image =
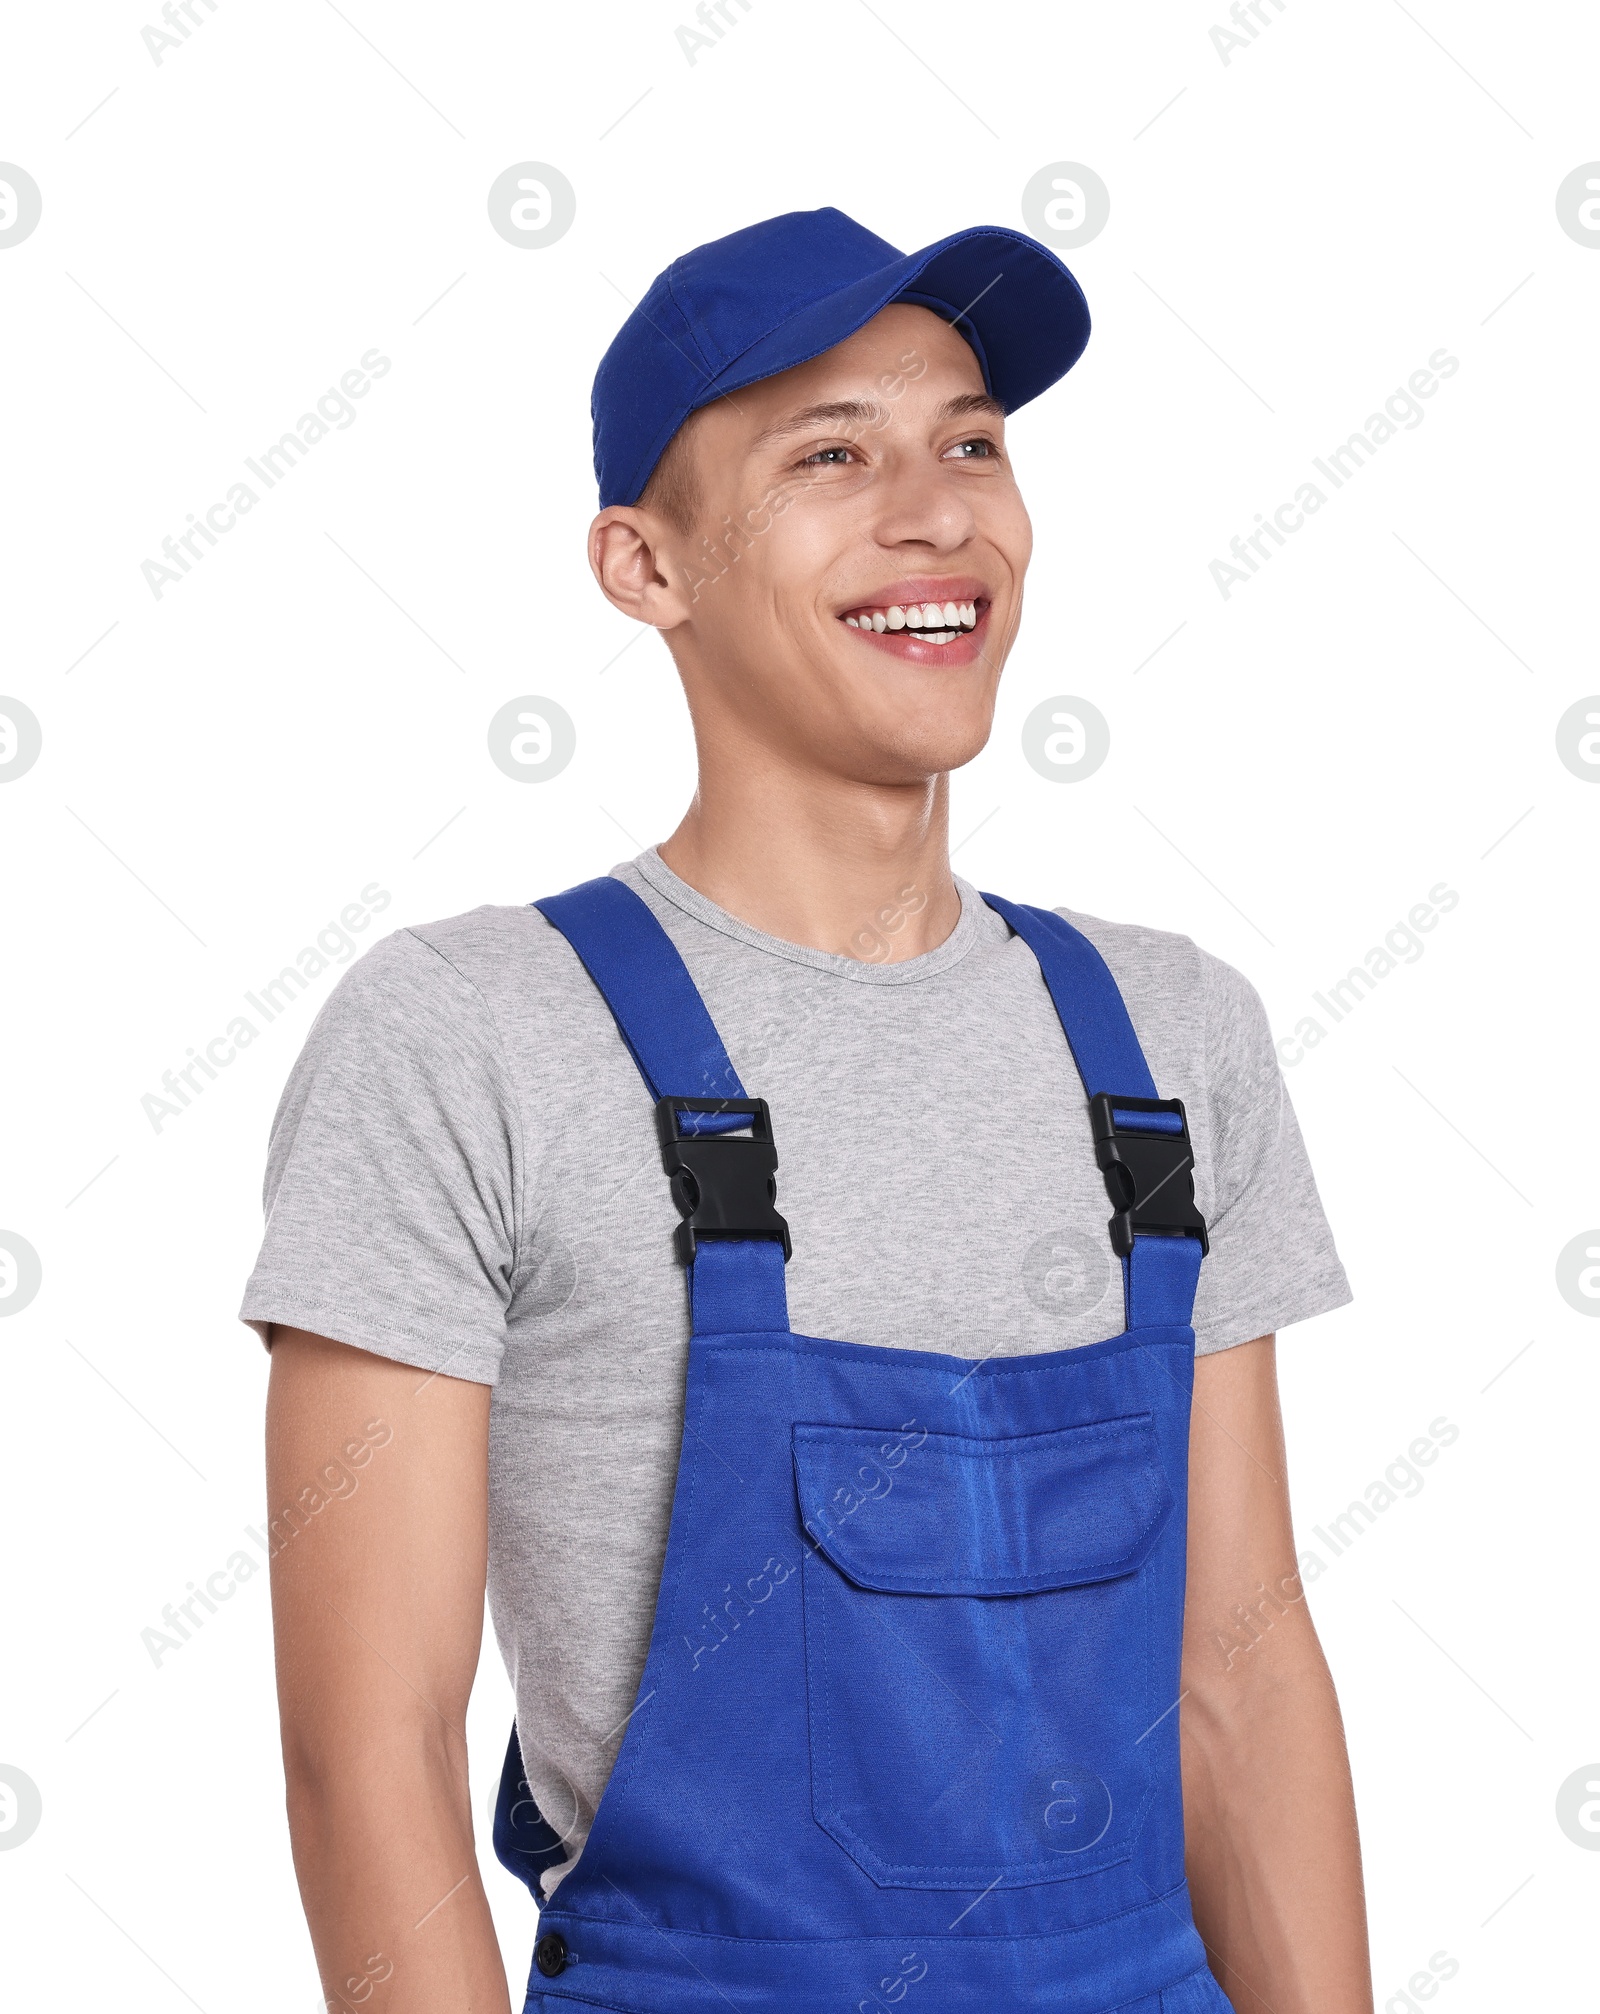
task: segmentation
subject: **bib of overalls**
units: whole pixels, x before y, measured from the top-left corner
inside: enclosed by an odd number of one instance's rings
[[[791,1231],[779,1212],[770,1116],[741,1084],[683,960],[645,902],[610,876],[538,903],[600,988],[650,1093],[673,1190],[692,1315],[677,1482],[647,1661],[618,1756],[578,1862],[546,1903],[537,1878],[567,1856],[529,1796],[514,1728],[494,1830],[497,1852],[543,1904],[524,2014],[710,2014],[903,2014],[1229,2014],[1192,1919],[1185,1879],[1178,1730],[1194,1296],[1204,1244],[1182,1105],[1159,1099],[1115,981],[1094,946],[1056,914],[984,896],[1037,956],[1090,1102],[1124,1280],[1126,1331],[1097,1345],[995,1358],[992,1336],[943,1337],[935,1352],[792,1334],[783,1278]]]

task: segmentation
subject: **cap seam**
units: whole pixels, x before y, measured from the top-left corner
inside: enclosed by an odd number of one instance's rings
[[[682,259],[671,262],[663,275],[666,291],[696,352],[708,381],[713,381],[724,366],[716,366],[706,354],[700,338],[700,332],[691,318],[677,292],[674,276]]]

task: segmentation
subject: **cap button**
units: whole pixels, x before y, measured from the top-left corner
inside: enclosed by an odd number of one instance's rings
[[[539,1938],[536,1944],[534,1954],[536,1967],[541,1974],[549,1979],[555,1977],[563,1972],[568,1962],[568,1948],[564,1939],[559,1932],[549,1932]]]

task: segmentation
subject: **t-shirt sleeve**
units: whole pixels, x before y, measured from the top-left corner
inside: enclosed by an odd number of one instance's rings
[[[264,1191],[266,1233],[239,1314],[269,1344],[272,1323],[297,1327],[426,1369],[489,1385],[497,1381],[517,1247],[522,1141],[514,1093],[500,1040],[482,995],[445,957],[410,931],[383,939],[341,978],[310,1030],[273,1118]]]
[[[1244,976],[1222,961],[1203,953],[1206,992],[1206,1129],[1212,1190],[1208,1220],[1210,1252],[1201,1268],[1194,1319],[1199,1354],[1234,1346],[1345,1304],[1352,1296],[1319,1195],[1275,1050],[1263,1002]]]

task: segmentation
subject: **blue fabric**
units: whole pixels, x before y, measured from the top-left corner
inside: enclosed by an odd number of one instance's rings
[[[782,1249],[770,1241],[703,1241],[694,1269],[684,1425],[665,1561],[639,1694],[582,1856],[541,1912],[541,1936],[560,1933],[570,1960],[554,1979],[532,1972],[524,2014],[698,2014],[725,2003],[747,2014],[824,2014],[907,2005],[914,2013],[1229,2014],[1193,1924],[1185,1881],[1178,1720],[1197,1240],[1138,1237],[1130,1268],[1128,1331],[1091,1347],[1004,1356],[1004,1335],[959,1337],[960,1351],[897,1349],[787,1333],[762,1276],[782,1295]],[[622,892],[542,904],[596,976],[652,1089],[690,1061],[720,1077],[726,1060],[699,1000],[689,1012],[644,903]],[[1008,905],[1026,924],[1080,1065],[1116,1096],[1155,1095],[1106,967],[1057,930]],[[506,1861],[529,1879],[528,1852]]]
[[[688,252],[659,274],[610,345],[597,371],[591,399],[595,466],[602,507],[636,503],[671,436],[694,411],[731,392],[810,360],[846,339],[889,303],[904,298],[929,307],[957,326],[976,352],[988,389],[1009,413],[1045,390],[1075,364],[1089,338],[1089,314],[1082,292],[1066,266],[1044,246],[1016,231],[997,227],[964,230],[908,256],[832,207],[772,217]]]
[[[700,2014],[727,2001],[754,2014],[831,2014],[854,2007],[913,1950],[930,1961],[914,2004],[944,2014],[980,2007],[1099,2014],[1171,1987],[1205,1964],[1185,1898],[1178,1737],[1191,1333],[1145,1329],[1091,1347],[1024,1357],[951,1356],[796,1336],[732,1335],[691,1340],[685,1423],[667,1553],[639,1699],[584,1852],[541,1913],[540,1932],[560,1931],[576,1961],[557,1981],[531,1978],[535,2006],[568,2008],[571,1998],[649,2014]],[[1131,1565],[1117,1578],[1015,1596],[865,1591],[832,1560],[908,1553],[892,1524],[937,1436],[994,1444],[1143,1418],[1149,1430],[1112,1438],[1085,1472],[1115,1507],[1063,1506],[1058,1533],[1027,1528],[1050,1504],[1037,1479],[1018,1480],[986,1505],[982,1486],[951,1487],[951,1462],[929,1470],[914,1517],[933,1537],[927,1573],[1031,1566],[1046,1546],[1106,1571],[1120,1542]],[[824,1466],[828,1497],[819,1505],[795,1475],[794,1434],[812,1424],[859,1437],[876,1451],[848,1483]],[[1148,1536],[1151,1459],[1173,1502]]]
[[[688,1135],[717,1135],[741,1131],[748,1127],[748,1115],[739,1113],[718,1113],[683,1110],[678,1115],[681,1131]]]
[[[689,1272],[692,1328],[696,1335],[714,1335],[743,1332],[788,1331],[789,1323],[782,1247],[775,1239],[702,1238]]]
[[[1180,1309],[1185,1327],[1190,1323],[1202,1257],[1199,1240],[1187,1237],[1148,1236],[1136,1238],[1134,1252],[1124,1263],[1126,1317],[1130,1330],[1169,1325]]]
[[[1118,1127],[1126,1129],[1169,1133],[1175,1135],[1181,1134],[1184,1128],[1183,1118],[1176,1113],[1132,1111],[1113,1107],[1113,1118]]]
[[[887,2014],[900,2008],[912,1989],[928,1977],[932,1959],[915,1953],[907,1954],[882,1946],[869,1956],[852,1947],[839,1968],[839,1993],[860,1995],[840,2002],[849,2014]],[[1124,2005],[1116,2014],[1231,2014],[1231,2007],[1209,1970],[1203,1966],[1175,1986]],[[536,1992],[527,1999],[525,2014],[573,2014],[573,2010],[595,2009],[600,2014],[613,2014],[594,2002]],[[970,2005],[991,2014],[999,2005],[982,1991],[987,1982],[979,1974],[972,1982]],[[864,1956],[869,1976],[878,1969],[867,1994],[860,1994],[861,1967]],[[1150,1935],[1152,1925],[1135,1921],[1128,1934]],[[1070,1962],[1082,1962],[1081,1939],[1071,1950]],[[1049,1952],[1048,1962],[1067,1962],[1067,1953]],[[1090,2003],[1073,1999],[1071,2008]],[[846,1977],[845,1965],[855,1968]]]
[[[616,1015],[619,1030],[655,1101],[667,1095],[689,1098],[743,1098],[747,1096],[683,960],[645,903],[620,880],[605,875],[533,904],[567,939]],[[709,1124],[690,1128],[711,1132],[719,1128]]]
[[[982,899],[1000,914],[1036,955],[1087,1094],[1155,1098],[1158,1094],[1117,985],[1098,950],[1090,940],[1053,912],[1015,903],[985,892]]]
[[[834,2004],[851,2014],[902,2014],[912,1989],[928,1978],[934,1960],[926,1955],[902,1952],[884,1943],[867,1953],[852,1945],[836,1965],[840,1997]],[[1123,2005],[1116,2014],[1231,2014],[1231,2007],[1209,1970],[1202,1967],[1175,1986]],[[587,2009],[599,2014],[615,2014],[597,2002],[535,1990],[525,2002],[525,2014],[582,2014]],[[985,1990],[988,1980],[979,1969],[970,1976],[968,2007],[995,2014],[1000,2005]],[[1080,1938],[1068,1952],[1053,1950],[1041,1955],[1043,1963],[1079,1963],[1084,1957]],[[1149,1935],[1160,1926],[1134,1920],[1126,1934]],[[1076,1997],[1060,2004],[1072,2011],[1092,2004]],[[860,1992],[864,1966],[871,1985],[866,1993]],[[785,1960],[779,1952],[769,1968],[776,1972]],[[712,2001],[711,2010],[720,2010],[721,2001]]]
[[[1088,1096],[1110,1094],[1117,1123],[1144,1130],[1182,1132],[1179,1115],[1118,1111],[1116,1097],[1154,1098],[1158,1095],[1122,996],[1101,954],[1088,938],[1057,914],[985,893],[983,898],[1034,951]],[[1129,1328],[1190,1324],[1202,1253],[1196,1238],[1136,1237],[1133,1253],[1122,1261],[1126,1318]]]
[[[1153,1419],[1144,1415],[1000,1439],[933,1433],[919,1440],[914,1463],[894,1445],[886,1458],[880,1431],[833,1425],[795,1425],[793,1436],[797,1491],[807,1534],[854,1586],[873,1592],[996,1597],[1056,1590],[1120,1578],[1143,1564],[1172,1508],[1172,1493],[1160,1466]],[[849,1520],[829,1515],[842,1490],[863,1500]]]

